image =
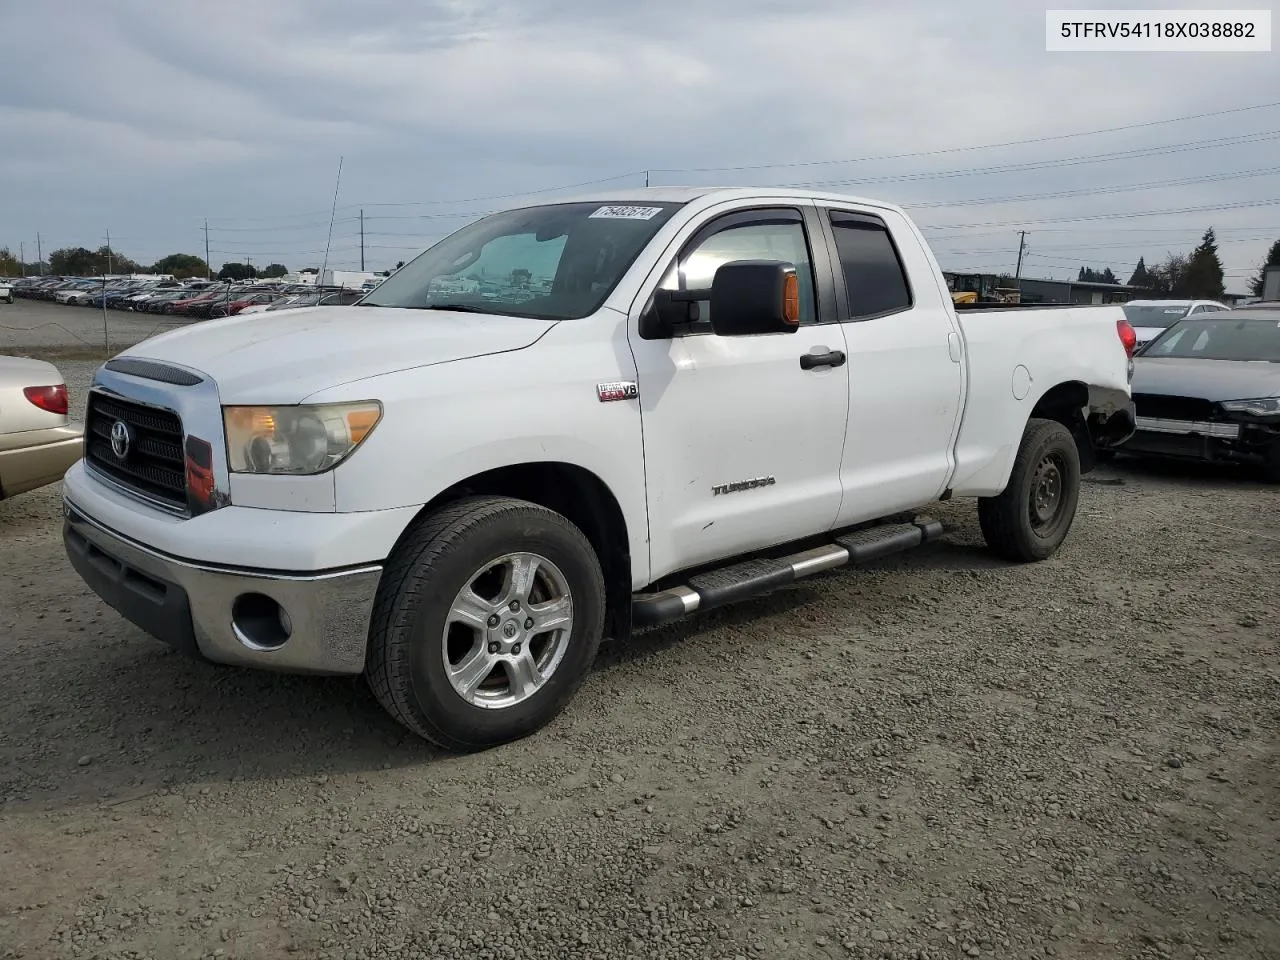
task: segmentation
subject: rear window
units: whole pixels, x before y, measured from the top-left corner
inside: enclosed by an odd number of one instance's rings
[[[1190,303],[1176,304],[1144,305],[1137,306],[1125,304],[1122,308],[1129,323],[1135,327],[1152,327],[1167,328],[1187,315]]]
[[[831,222],[846,288],[850,317],[854,319],[865,319],[907,310],[913,304],[905,270],[894,246],[886,224],[875,217],[832,212]]]

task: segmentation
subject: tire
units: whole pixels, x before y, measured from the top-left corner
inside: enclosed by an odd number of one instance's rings
[[[529,736],[557,717],[580,687],[599,649],[605,619],[605,587],[600,563],[587,537],[563,516],[533,503],[501,497],[466,497],[423,518],[402,538],[384,569],[372,617],[366,679],[382,707],[407,729],[447,750],[460,753],[483,750]],[[510,565],[504,567],[501,582],[496,572],[479,576],[508,557],[536,556],[541,562],[534,583],[539,598],[568,595],[569,626],[539,634],[523,608],[515,616],[507,603]],[[544,680],[527,695],[517,691],[516,668],[536,662]],[[455,685],[446,664],[474,663],[470,700]],[[468,585],[476,596],[467,625],[458,621],[456,607]]]
[[[980,526],[989,549],[997,556],[1015,562],[1035,562],[1049,558],[1057,551],[1069,532],[1078,506],[1080,486],[1079,452],[1072,433],[1058,421],[1031,419],[1026,428],[1005,490],[996,497],[980,498],[978,508]],[[1037,493],[1042,507],[1037,507]]]

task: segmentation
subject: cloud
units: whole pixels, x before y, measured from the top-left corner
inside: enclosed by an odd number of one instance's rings
[[[203,253],[203,219],[208,216],[215,257],[301,264],[324,250],[337,158],[345,157],[332,260],[359,262],[358,210],[366,204],[366,259],[385,266],[501,201],[391,207],[386,203],[465,200],[634,173],[617,183],[665,182],[779,183],[849,181],[849,190],[920,206],[921,223],[946,225],[938,256],[951,267],[1013,267],[1018,221],[1228,205],[1280,197],[1275,174],[1230,180],[1231,173],[1266,168],[1275,140],[1070,164],[1071,158],[1280,129],[1280,108],[1142,127],[1151,120],[1216,111],[1263,99],[1277,72],[1267,54],[1046,54],[1043,10],[1015,0],[985,0],[961,6],[928,0],[905,7],[864,1],[671,0],[532,0],[516,3],[304,0],[175,4],[138,0],[95,6],[74,0],[29,0],[6,12],[6,35],[23,37],[0,63],[0,118],[5,130],[0,172],[8,189],[0,243],[13,246],[40,231],[62,243],[87,243],[109,222],[122,250],[141,259],[180,249]],[[1267,251],[1275,207],[1031,225],[1034,269],[1059,277],[1113,256],[1116,265],[1191,247],[1210,223],[1219,229],[1224,261],[1242,280]],[[1104,135],[898,159],[767,167],[759,165],[875,157],[1046,137],[1109,127],[1123,128]],[[1091,195],[1080,191],[1180,179],[1181,186]],[[989,204],[945,208],[926,204],[990,198]],[[1045,167],[974,172],[1032,161],[1055,161]],[[966,223],[1008,223],[1006,227],[964,229]]]

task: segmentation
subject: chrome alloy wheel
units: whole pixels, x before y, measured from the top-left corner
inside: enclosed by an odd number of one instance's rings
[[[515,553],[504,556],[474,573],[455,597],[449,611],[442,640],[442,653],[446,674],[452,687],[465,702],[480,708],[499,709],[517,705],[535,694],[549,679],[565,656],[573,626],[573,601],[565,574],[549,560],[533,553]]]

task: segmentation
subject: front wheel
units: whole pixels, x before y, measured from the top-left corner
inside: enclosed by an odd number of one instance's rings
[[[458,752],[481,750],[525,737],[555,719],[578,689],[596,655],[604,627],[605,591],[601,567],[589,540],[568,519],[539,505],[509,498],[473,497],[455,502],[421,519],[396,548],[383,573],[371,627],[367,679],[380,704],[406,728],[443,748]]]
[[[1026,428],[1005,490],[996,497],[980,498],[978,508],[980,526],[989,548],[1000,558],[1017,562],[1032,562],[1046,559],[1056,552],[1070,530],[1078,505],[1080,485],[1079,451],[1072,433],[1058,421],[1032,419]]]

